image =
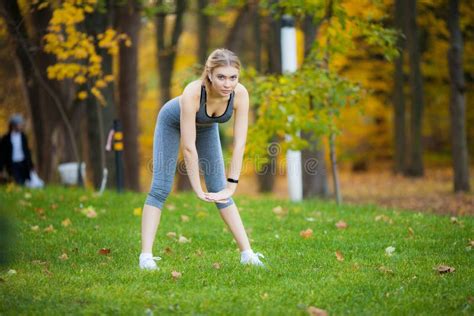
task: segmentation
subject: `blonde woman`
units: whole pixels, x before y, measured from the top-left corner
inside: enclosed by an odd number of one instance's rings
[[[180,142],[184,155],[185,163],[191,185],[198,198],[206,202],[215,203],[224,221],[232,233],[241,252],[241,263],[259,266],[264,266],[258,257],[264,257],[259,253],[253,253],[237,208],[232,196],[236,189],[242,165],[248,125],[249,97],[246,88],[239,83],[240,61],[234,53],[226,49],[217,49],[208,56],[201,78],[188,84],[181,95],[165,103],[158,115],[154,136],[153,157],[153,177],[150,190],[144,205],[142,219],[142,251],[139,258],[140,269],[153,270],[158,269],[156,262],[161,257],[153,257],[152,249],[163,206],[171,190],[175,173]],[[226,178],[223,156],[220,142],[218,124],[228,121],[235,112],[233,152],[230,168]],[[199,165],[203,170],[208,193],[204,191],[200,184]]]

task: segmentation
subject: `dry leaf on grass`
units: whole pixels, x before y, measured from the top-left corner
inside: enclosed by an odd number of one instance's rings
[[[220,263],[216,262],[214,264],[213,262],[213,266],[212,264],[213,268],[218,269],[222,268],[221,267]]]
[[[287,216],[288,211],[287,209],[280,206],[277,206],[272,209],[272,210],[275,215],[280,218],[285,216],[286,214]]]
[[[174,232],[169,232],[165,235],[169,238],[176,238],[177,234]]]
[[[415,235],[414,230],[410,227],[409,226],[408,231],[410,236],[414,236]]]
[[[347,226],[347,223],[342,220],[339,221],[335,224],[338,229],[343,229],[347,228],[348,224]]]
[[[97,252],[102,255],[106,255],[110,254],[111,250],[108,248],[102,248]]]
[[[39,226],[37,225],[33,225],[35,226],[31,226],[31,230],[34,231],[39,231]]]
[[[375,217],[375,221],[381,221],[391,224],[393,224],[393,220],[391,218],[387,216],[382,214],[383,215],[378,215]]]
[[[341,252],[340,251],[336,251],[335,253],[337,260],[341,262],[344,261],[344,258]]]
[[[55,230],[52,224],[51,224],[42,231],[46,232],[54,232]]]
[[[63,227],[67,227],[71,225],[72,223],[70,219],[68,218],[67,218],[61,222],[61,224]]]
[[[178,242],[182,244],[187,243],[189,243],[191,240],[181,235],[180,236],[178,240]]]
[[[441,274],[446,273],[450,273],[455,271],[455,268],[453,267],[448,266],[444,265],[440,265],[434,268],[434,269],[438,271]]]
[[[83,214],[87,216],[85,217],[92,218],[98,217],[97,216],[97,214],[95,210],[92,206],[88,206],[88,207],[82,209],[81,212]]]
[[[170,210],[168,211],[172,211],[176,210],[176,206],[173,204],[168,204],[166,207],[166,209]]]
[[[165,253],[167,254],[171,254],[173,252],[171,248],[170,247],[166,247],[164,250]]]
[[[190,219],[189,216],[185,215],[181,215],[180,217],[182,222],[189,222]]]
[[[309,306],[307,309],[308,314],[312,316],[327,316],[328,314],[326,310],[320,309],[316,307],[312,306]]]
[[[68,255],[65,253],[64,253],[58,257],[59,259],[64,261],[65,260],[69,259]]]
[[[313,234],[313,230],[309,228],[300,232],[300,236],[304,238],[305,239],[306,239],[310,238]]]
[[[391,256],[392,256],[395,251],[395,247],[391,246],[390,246],[386,248],[385,251],[386,255]]]
[[[181,272],[173,271],[171,273],[173,279],[176,280],[182,277],[182,273]]]
[[[389,274],[393,274],[393,270],[392,270],[389,268],[384,266],[380,266],[378,269],[380,272]]]

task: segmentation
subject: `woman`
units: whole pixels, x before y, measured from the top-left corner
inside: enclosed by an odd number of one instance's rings
[[[220,211],[221,216],[231,231],[241,252],[241,263],[259,266],[264,266],[258,257],[264,257],[259,253],[253,253],[248,238],[232,196],[236,189],[242,166],[248,123],[249,97],[246,88],[238,82],[240,69],[240,61],[234,53],[225,49],[217,49],[211,53],[207,60],[201,79],[188,84],[181,95],[167,102],[159,112],[154,135],[153,162],[153,181],[143,209],[142,222],[142,252],[139,258],[139,265],[141,269],[153,270],[158,269],[155,261],[162,258],[152,256],[153,244],[157,228],[159,224],[163,205],[172,188],[180,140],[191,185],[198,198],[206,202],[214,203]],[[235,111],[233,154],[229,173],[226,182],[225,169],[219,135],[218,124],[229,120]],[[203,171],[208,192],[204,192],[200,184],[199,165]]]
[[[28,144],[27,135],[23,132],[24,122],[23,117],[19,114],[10,116],[8,133],[3,136],[0,141],[0,175],[5,167],[8,173],[18,185],[25,185],[26,180],[30,180],[30,173],[34,168],[31,157],[31,153]]]

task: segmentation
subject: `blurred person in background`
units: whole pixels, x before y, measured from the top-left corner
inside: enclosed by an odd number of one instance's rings
[[[0,140],[0,174],[2,174],[4,167],[11,178],[12,177],[15,182],[20,185],[24,185],[26,181],[30,179],[30,173],[34,168],[31,157],[31,153],[28,144],[27,137],[23,131],[24,125],[24,118],[19,114],[15,114],[10,117],[9,124],[9,130]]]

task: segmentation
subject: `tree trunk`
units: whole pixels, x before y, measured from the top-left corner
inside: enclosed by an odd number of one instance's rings
[[[208,4],[208,0],[198,0],[198,42],[198,62],[204,65],[206,61],[209,47],[209,41],[210,19],[203,11]]]
[[[302,150],[302,160],[303,196],[305,199],[318,196],[324,198],[328,197],[329,193],[327,181],[327,173],[324,147],[320,145],[321,141],[314,138],[314,133],[310,132],[303,132],[300,136],[304,139],[311,145],[309,147]],[[304,41],[304,54],[305,58],[309,55],[319,29],[319,25],[315,24],[312,17],[306,17],[304,21],[304,32],[305,36]],[[312,101],[311,97],[308,101],[312,108]]]
[[[406,131],[405,116],[405,101],[403,87],[404,89],[404,76],[403,72],[404,54],[404,41],[401,35],[398,40],[398,48],[400,55],[396,59],[394,65],[395,70],[394,73],[394,87],[393,94],[394,116],[393,124],[394,138],[394,162],[393,169],[394,173],[402,173],[405,169],[405,160],[406,140],[405,129]],[[402,31],[405,30],[405,25],[404,21],[405,15],[403,11],[404,6],[403,5],[402,0],[395,0],[394,20],[395,28]]]
[[[335,150],[335,135],[332,131],[330,137],[330,139],[329,144],[330,142],[330,157],[332,166],[332,170],[334,182],[334,190],[337,204],[341,204],[342,203],[342,199],[340,187],[339,177],[338,173],[337,160]]]
[[[448,58],[451,90],[450,99],[451,128],[452,150],[452,159],[454,175],[453,181],[455,192],[463,191],[470,192],[469,173],[469,160],[467,146],[465,119],[466,106],[465,93],[466,87],[463,69],[463,41],[459,23],[459,0],[449,0],[448,25],[450,33],[450,48],[448,52]]]
[[[157,16],[156,20],[158,67],[158,71],[160,79],[160,94],[161,106],[171,99],[171,83],[177,49],[178,40],[183,30],[183,25],[182,21],[186,5],[186,0],[176,0],[175,22],[171,34],[171,38],[167,40],[165,36],[166,32],[166,20],[167,14],[161,14]],[[158,3],[161,4],[162,0]]]
[[[420,177],[424,175],[424,170],[422,156],[423,151],[422,136],[422,121],[424,104],[423,97],[423,89],[422,76],[420,66],[420,54],[418,32],[416,19],[417,15],[416,6],[416,0],[407,0],[406,14],[407,20],[407,44],[410,60],[410,76],[411,98],[410,136],[409,153],[409,162],[405,174],[412,177]]]
[[[125,188],[130,190],[139,191],[139,160],[138,137],[138,118],[137,114],[138,102],[137,88],[138,70],[138,51],[140,24],[140,10],[136,1],[132,0],[128,0],[125,4],[118,7],[117,14],[118,18],[117,20],[119,31],[127,34],[130,38],[132,42],[132,47],[126,47],[123,43],[120,45],[119,60],[119,114],[124,136],[124,149],[123,153],[124,161]]]
[[[264,42],[268,57],[268,68],[267,72],[276,74],[280,74],[282,70],[281,67],[281,49],[280,26],[279,21],[274,19],[270,14],[264,21],[262,26],[264,30],[262,33],[267,35]],[[276,173],[278,152],[273,153],[273,150],[269,147],[267,159],[269,159],[268,163],[262,166],[262,171],[257,173],[257,179],[259,188],[259,192],[272,192],[275,184],[276,177],[279,173]],[[278,138],[274,137],[271,140],[271,144],[276,143]],[[256,107],[254,107],[255,111]]]
[[[225,47],[230,50],[234,52],[239,56],[242,48],[241,45],[245,36],[246,26],[251,24],[252,13],[248,4],[246,4],[240,8],[237,16],[232,26],[227,35],[225,43]]]

